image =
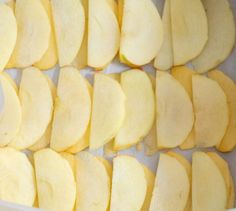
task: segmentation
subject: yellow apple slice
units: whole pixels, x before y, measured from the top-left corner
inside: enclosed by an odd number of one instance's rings
[[[0,3],[0,29],[1,27],[0,35],[1,39],[0,40],[0,71],[2,71],[4,69],[8,62],[14,49],[17,37],[17,26],[16,19],[13,12],[11,8],[10,8],[6,5],[2,3]]]
[[[17,94],[17,91],[12,84],[14,81],[4,74],[0,74],[0,84],[1,84],[4,97],[4,101],[3,108],[0,115],[0,146],[2,147],[10,143],[12,140],[17,134],[19,130],[21,124],[22,114],[20,101]]]
[[[17,35],[17,39],[14,51],[9,62],[11,66],[20,68],[27,67],[39,61],[43,56],[48,48],[50,37],[50,24],[49,19],[45,10],[41,2],[37,0],[22,0],[16,1],[15,10],[15,14],[17,22],[17,28],[18,30]]]
[[[21,81],[20,85],[19,94],[22,110],[22,121],[21,126],[17,135],[9,145],[18,149],[25,149],[36,143],[42,136],[45,132],[50,122],[52,117],[53,105],[53,99],[51,91],[47,79],[42,72],[38,69],[33,67],[28,68],[23,70]]]
[[[172,42],[171,23],[170,4],[170,0],[166,0],[165,2],[163,14],[162,18],[164,34],[164,39],[161,48],[156,57],[154,61],[154,67],[158,69],[159,70],[166,70],[170,69],[173,65],[173,55]]]
[[[112,177],[112,169],[113,171],[111,163],[106,159],[102,157],[98,156],[97,155],[97,159],[101,162],[103,163],[104,167],[105,167],[108,174],[111,179]]]
[[[120,39],[120,33],[118,21],[115,13],[107,0],[89,0],[88,24],[88,65],[97,69],[101,69],[110,63],[117,53],[119,49]]]
[[[188,136],[192,128],[194,120],[193,108],[191,100],[183,86],[172,76],[168,73],[164,72],[158,72],[156,78],[156,97],[157,103],[156,101],[157,123],[157,140],[158,148],[173,148],[178,146],[182,144]]]
[[[121,74],[121,85],[124,91],[126,98],[125,108],[126,110],[126,114],[124,122],[121,128],[115,138],[114,147],[117,150],[125,149],[141,141],[148,133],[152,127],[154,121],[155,115],[155,99],[154,93],[151,82],[148,76],[144,71],[136,70],[129,70]]]
[[[227,98],[227,102],[229,111],[229,124],[225,134],[221,142],[217,147],[217,149],[223,152],[227,152],[233,150],[236,144],[236,90],[235,83],[227,76],[222,72],[217,70],[213,70],[215,71],[211,71],[208,75],[209,77],[217,82],[223,90]]]
[[[77,154],[76,159],[76,172],[77,192],[76,209],[77,211],[92,210],[107,210],[109,205],[110,197],[110,189],[111,179],[103,163],[93,155],[89,153],[84,151]]]
[[[186,206],[189,197],[190,191],[190,182],[188,174],[184,166],[174,157],[167,154],[161,154],[160,157],[157,171],[157,175],[154,188],[150,207],[149,211],[162,211],[166,210],[171,211],[183,211]]]
[[[171,22],[173,50],[174,60],[174,64],[175,66],[184,64],[193,59],[199,55],[203,49],[208,39],[208,27],[206,14],[201,0],[191,0],[193,1],[185,0],[170,0]]]
[[[227,129],[228,124],[229,120],[229,115],[227,101],[226,96],[219,84],[213,80],[206,77],[198,75],[194,75],[192,78],[193,102],[195,115],[194,133],[194,137],[196,145],[200,147],[209,147],[219,145]]]
[[[123,91],[119,83],[115,80],[103,74],[95,74],[94,90],[93,101],[93,107],[91,121],[90,141],[89,145],[90,149],[96,149],[102,146],[108,142],[116,135],[122,124],[124,120],[125,116],[125,96]]]
[[[196,152],[193,154],[192,169],[192,211],[208,211],[212,210],[217,211],[221,211],[226,210],[227,200],[227,192],[225,182],[223,177],[220,171],[215,163],[206,153],[202,152]]]
[[[38,62],[34,64],[34,66],[42,70],[46,70],[51,68],[55,66],[58,60],[57,55],[56,43],[55,38],[55,34],[53,24],[52,16],[51,5],[49,0],[40,0],[46,12],[50,22],[50,29],[51,29],[49,41],[49,45],[47,49],[42,58]]]
[[[51,0],[52,10],[56,39],[57,48],[58,54],[59,64],[62,68],[62,66],[70,65],[75,58],[80,48],[83,38],[84,34],[85,22],[85,16],[83,6],[80,0]]]
[[[63,158],[67,160],[70,165],[70,166],[73,171],[75,177],[76,171],[75,156],[67,152],[61,152],[60,154]]]
[[[228,0],[219,0],[216,4],[215,0],[203,0],[202,2],[205,8],[208,20],[209,36],[208,42],[207,42],[205,47],[199,56],[192,61],[193,66],[198,72],[202,73],[214,68],[226,59],[231,52],[234,46],[235,40],[235,29],[234,16]]]
[[[110,211],[127,210],[137,211],[141,209],[145,199],[147,188],[147,183],[143,167],[136,159],[130,156],[120,155],[113,159],[113,168],[112,187]]]
[[[36,195],[35,179],[34,170],[30,162],[25,154],[14,149],[8,147],[6,148],[0,148],[0,167],[1,171],[0,178],[0,199],[10,202],[28,206],[32,206],[34,202]]]
[[[140,1],[132,0],[123,0],[120,4],[122,15],[121,37],[120,56],[122,62],[137,66],[140,66],[149,63],[157,54],[161,47],[163,40],[163,29],[162,22],[157,9],[154,4],[151,0],[138,0]]]
[[[46,210],[72,211],[74,207],[76,195],[76,188],[75,179],[71,168],[69,162],[65,159],[59,154],[50,149],[44,149],[39,151],[34,154],[34,159],[37,185],[38,197],[39,208]]]
[[[91,106],[91,101],[89,89],[86,80],[80,73],[78,70],[72,67],[65,67],[60,70],[59,81],[58,80],[57,94],[57,101],[55,106],[50,146],[57,151],[63,151],[76,144],[84,135],[87,129],[90,120]]]

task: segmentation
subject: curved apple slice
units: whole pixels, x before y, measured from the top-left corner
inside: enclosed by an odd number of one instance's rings
[[[52,95],[47,79],[41,71],[36,68],[30,67],[23,70],[20,86],[19,92],[19,96],[21,104],[22,110],[22,122],[18,133],[16,137],[12,141],[9,145],[18,149],[25,149],[36,143],[42,136],[45,132],[50,122],[52,117],[53,107],[53,100]]]

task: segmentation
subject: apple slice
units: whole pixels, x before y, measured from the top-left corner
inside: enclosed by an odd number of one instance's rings
[[[72,67],[65,67],[60,70],[59,81],[58,80],[57,95],[58,99],[57,100],[54,111],[54,115],[52,129],[51,141],[50,145],[54,150],[59,151],[63,151],[76,144],[80,140],[81,140],[85,133],[89,124],[90,119],[91,107],[91,99],[89,90],[88,85],[86,79],[82,76],[78,70]]]
[[[125,106],[126,112],[126,116],[123,124],[115,138],[114,147],[115,150],[119,150],[127,148],[141,141],[148,133],[152,127],[154,121],[155,115],[155,99],[154,93],[151,82],[148,76],[144,71],[136,70],[129,70],[121,74],[121,85],[123,89],[126,96],[126,101]]]
[[[51,0],[52,11],[54,23],[54,27],[56,38],[57,51],[58,51],[59,64],[62,68],[62,66],[70,65],[75,58],[80,48],[83,39],[85,26],[85,18],[84,9],[82,4],[80,0]]]
[[[115,80],[106,75],[102,74],[95,74],[93,102],[93,107],[92,111],[91,124],[90,141],[89,145],[90,149],[96,149],[102,146],[108,142],[116,135],[122,124],[124,120],[125,116],[125,96],[123,91],[119,83]]]
[[[75,162],[75,156],[67,152],[61,152],[60,155],[66,160],[67,160],[70,165],[71,168],[74,174],[75,177],[76,174],[76,162],[75,164],[76,160]]]
[[[157,117],[157,140],[158,148],[173,148],[178,146],[182,144],[188,136],[192,128],[194,120],[193,109],[192,104],[190,98],[188,94],[182,85],[172,76],[168,73],[162,72],[157,72],[156,81],[156,103],[157,109],[156,107]]]
[[[225,152],[232,151],[236,145],[236,87],[234,82],[227,76],[222,72],[217,70],[213,70],[215,71],[211,71],[208,75],[209,77],[217,82],[223,90],[227,98],[228,107],[229,111],[229,124],[225,134],[221,142],[217,147],[217,149],[223,152]]]
[[[166,210],[171,211],[183,211],[186,206],[189,197],[190,191],[190,182],[189,178],[188,173],[183,165],[174,157],[167,154],[161,154],[160,157],[157,171],[157,175],[154,188],[150,207],[149,211],[162,211]]]
[[[161,48],[156,57],[154,61],[154,67],[158,69],[159,70],[166,70],[170,69],[173,65],[173,51],[172,42],[171,23],[170,4],[170,0],[166,0],[164,5],[164,9],[163,13],[162,18],[164,33],[164,39]]]
[[[171,22],[173,50],[174,60],[174,65],[176,66],[184,64],[193,59],[199,55],[203,49],[208,39],[208,27],[206,14],[201,0],[191,0],[193,1],[185,0],[170,0]]]
[[[143,204],[145,199],[147,188],[147,183],[143,167],[136,159],[130,156],[120,155],[113,159],[113,168],[112,187],[110,211],[125,210],[129,210],[136,211],[141,210]]]
[[[107,210],[109,205],[110,197],[110,191],[111,179],[103,163],[93,155],[89,153],[84,151],[77,154],[76,159],[76,173],[77,191],[76,210]]]
[[[144,142],[143,142],[145,146],[145,153],[147,156],[151,156],[155,154],[158,150],[157,143],[157,138],[156,127],[156,123],[154,120],[154,123],[151,129],[148,134],[144,139]]]
[[[97,156],[96,158],[101,162],[103,163],[104,167],[105,167],[108,174],[111,179],[112,177],[112,173],[113,169],[111,164],[108,160],[103,157]]]
[[[52,117],[53,107],[53,99],[49,84],[46,77],[44,75],[39,69],[32,67],[23,70],[20,86],[19,92],[19,96],[21,104],[22,110],[22,122],[20,128],[16,137],[12,141],[9,145],[15,148],[20,149],[25,149],[36,143],[42,136],[45,132],[47,128],[50,123]]]
[[[162,22],[157,9],[154,4],[151,0],[138,0],[140,1],[132,0],[124,0],[120,2],[120,10],[122,17],[121,36],[120,57],[121,61],[129,65],[136,66],[141,66],[150,62],[157,54],[161,47],[163,40],[163,29]]]
[[[76,188],[75,179],[71,168],[69,162],[65,159],[59,154],[50,149],[44,149],[39,151],[34,154],[34,159],[37,185],[38,197],[39,208],[46,210],[72,211],[74,207],[76,195]]]
[[[89,0],[88,24],[88,65],[97,69],[101,69],[108,65],[116,55],[119,49],[120,39],[120,31],[118,21],[115,13],[107,0]],[[115,0],[111,0],[114,2],[115,4]]]
[[[192,210],[195,211],[221,211],[226,210],[227,200],[227,192],[225,182],[223,177],[220,171],[215,163],[206,153],[202,152],[196,152],[193,154],[192,169]]]
[[[8,62],[14,49],[17,37],[17,25],[15,17],[13,12],[11,8],[10,8],[6,5],[2,3],[0,3],[0,29],[1,27],[0,35],[1,39],[0,44],[0,71],[2,71],[4,69]]]
[[[235,29],[234,16],[228,0],[219,0],[216,4],[215,0],[203,0],[202,2],[205,8],[208,20],[209,36],[208,42],[207,42],[205,47],[199,56],[192,61],[193,66],[198,72],[202,73],[212,69],[217,66],[227,58],[231,52],[234,46],[235,40]]]
[[[197,146],[202,147],[209,147],[219,145],[227,129],[228,124],[229,120],[229,115],[227,101],[226,96],[219,84],[213,80],[206,77],[198,75],[194,75],[192,78],[193,102],[194,106],[195,118],[194,130],[195,142]]]

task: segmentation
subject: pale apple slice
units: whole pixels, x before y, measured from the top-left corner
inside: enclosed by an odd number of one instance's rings
[[[185,0],[170,0],[171,22],[172,36],[174,64],[175,66],[184,64],[193,59],[199,55],[203,49],[208,39],[208,27],[206,14],[201,0],[191,0],[193,1]]]
[[[101,162],[103,163],[104,167],[105,167],[108,174],[111,179],[112,177],[112,173],[113,169],[111,164],[108,160],[103,157],[97,156],[97,159]]]
[[[77,211],[90,210],[107,210],[109,205],[110,197],[110,189],[111,179],[103,163],[98,159],[90,153],[84,151],[77,154],[76,159],[76,174],[77,190],[76,209]]]
[[[229,124],[225,134],[221,142],[217,147],[217,149],[223,152],[225,152],[232,151],[236,145],[236,90],[235,83],[227,76],[222,72],[217,70],[213,70],[215,71],[211,71],[208,75],[209,77],[217,82],[223,90],[227,98],[227,102],[229,111]]]
[[[206,77],[198,75],[194,75],[192,78],[193,102],[195,115],[194,133],[194,137],[196,145],[200,147],[209,147],[219,145],[227,129],[228,124],[229,120],[229,115],[227,101],[226,96],[219,84],[213,80]]]
[[[216,2],[215,0],[203,0],[202,2],[205,8],[208,20],[209,36],[208,42],[207,42],[205,47],[199,56],[192,61],[193,66],[198,72],[202,73],[214,68],[222,62],[228,57],[232,50],[234,46],[235,40],[235,29],[234,16],[228,0],[220,0]]]
[[[16,45],[10,60],[8,67],[16,67],[20,68],[27,67],[39,61],[43,56],[48,48],[50,37],[50,22],[46,12],[41,2],[37,0],[22,0],[16,1],[15,10],[15,14],[17,22],[17,30],[18,28]]]
[[[76,174],[76,169],[75,156],[67,152],[61,152],[60,154],[63,158],[67,160],[70,165],[70,166],[73,171],[75,177]]]
[[[168,73],[164,72],[157,72],[156,81],[156,97],[157,127],[157,140],[158,148],[173,148],[178,146],[182,144],[188,136],[192,128],[194,120],[193,108],[191,100],[183,86],[172,76]]]
[[[14,49],[17,37],[17,26],[16,19],[13,12],[11,8],[10,8],[6,5],[2,3],[0,3],[0,29],[1,27],[0,36],[1,37],[0,44],[0,71],[2,71],[4,69],[8,62]]]
[[[1,74],[0,75],[0,82],[2,89],[4,100],[3,108],[0,115],[0,146],[2,147],[10,143],[12,140],[17,134],[19,130],[21,124],[22,114],[20,101],[17,94],[18,94],[17,91],[14,86],[16,84],[12,85],[15,82],[3,73]]]
[[[125,116],[125,96],[123,91],[119,83],[115,80],[103,74],[95,74],[94,90],[93,101],[93,105],[91,121],[90,143],[89,144],[90,149],[96,149],[102,146],[108,142],[116,135],[120,128],[124,120]]]
[[[162,22],[157,9],[154,4],[151,0],[138,0],[140,1],[132,0],[122,0],[120,4],[122,15],[121,37],[120,52],[120,58],[122,62],[137,66],[141,66],[148,63],[153,59],[154,59],[161,47],[163,40],[163,29]]]
[[[110,211],[127,210],[137,211],[141,209],[145,199],[147,188],[147,183],[143,167],[136,159],[130,156],[120,155],[113,159],[113,168],[112,187]]]
[[[30,162],[25,154],[14,149],[7,147],[0,149],[0,166],[1,170],[0,181],[1,179],[0,187],[1,191],[0,192],[0,199],[6,201],[19,204],[28,206],[32,206],[34,202],[36,196],[36,192],[35,179],[34,170]]]
[[[42,136],[45,132],[47,128],[50,123],[52,117],[53,107],[53,99],[49,84],[46,77],[44,75],[39,69],[32,67],[23,70],[20,86],[19,92],[19,96],[21,104],[22,110],[22,122],[18,133],[16,137],[12,141],[9,145],[18,149],[25,149],[36,143]]]
[[[59,81],[58,80],[57,95],[58,99],[57,100],[54,111],[54,116],[53,120],[51,140],[50,145],[54,150],[59,151],[63,151],[76,144],[80,140],[82,139],[88,127],[90,119],[91,107],[91,99],[89,90],[86,79],[82,76],[78,70],[72,67],[65,67],[60,70]]]
[[[162,17],[163,28],[164,32],[164,39],[161,48],[156,57],[154,61],[154,67],[158,69],[159,70],[166,70],[170,69],[173,65],[173,51],[172,42],[171,23],[170,4],[170,0],[166,0],[165,2],[164,9]]]
[[[218,153],[212,152],[208,152],[207,154],[215,163],[219,169],[224,178],[225,184],[226,184],[227,196],[227,209],[234,208],[234,200],[232,200],[232,198],[234,199],[234,184],[232,179],[232,175],[231,175],[229,167],[226,161],[217,154]]]
[[[80,48],[83,39],[85,26],[85,18],[84,9],[82,4],[80,0],[51,0],[52,11],[54,23],[54,28],[56,37],[56,41],[57,49],[58,53],[59,65],[62,66],[70,65],[75,58]]]
[[[157,175],[154,188],[150,207],[149,211],[161,211],[165,210],[172,211],[183,211],[187,204],[190,192],[190,182],[189,178],[188,173],[183,165],[174,157],[167,154],[161,154],[160,157],[157,171]]]
[[[118,21],[115,13],[107,0],[89,0],[88,24],[88,65],[97,69],[101,69],[108,65],[116,55],[119,49],[120,41],[120,31]]]
[[[68,161],[61,156],[61,155],[50,149],[44,149],[39,151],[34,154],[34,159],[37,185],[38,197],[39,208],[46,210],[72,211],[74,207],[76,195],[76,187],[75,180],[72,169]]]
[[[141,141],[148,133],[152,127],[154,121],[155,115],[155,99],[154,93],[151,82],[148,76],[144,71],[136,70],[129,70],[121,74],[121,85],[124,91],[126,97],[126,101],[125,105],[126,113],[125,119],[123,124],[115,138],[114,147],[115,150],[119,150],[127,148]]]
[[[225,182],[223,177],[220,171],[215,163],[206,153],[202,152],[194,152],[192,160],[192,211],[221,211],[226,210],[227,202],[227,192]]]

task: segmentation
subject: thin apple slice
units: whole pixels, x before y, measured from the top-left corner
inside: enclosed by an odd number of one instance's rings
[[[23,70],[20,86],[19,92],[19,96],[21,104],[22,110],[22,122],[20,128],[16,137],[12,141],[9,145],[15,148],[20,149],[25,149],[36,143],[42,136],[45,132],[47,128],[50,123],[52,117],[53,107],[53,99],[50,87],[46,77],[38,68],[30,67]]]
[[[76,187],[75,180],[72,169],[68,161],[61,156],[61,155],[50,149],[44,149],[39,151],[34,154],[34,161],[35,167],[38,196],[39,208],[46,210],[72,211],[74,207],[76,195]]]
[[[136,70],[129,70],[121,74],[121,85],[123,89],[126,96],[126,101],[125,106],[126,112],[126,116],[123,124],[115,138],[114,147],[115,150],[119,150],[127,148],[139,142],[147,135],[151,128],[153,124],[155,116],[155,100],[154,93],[151,82],[148,76],[144,71]]]
[[[89,153],[84,151],[77,154],[76,159],[76,172],[77,192],[76,209],[77,211],[88,210],[107,210],[109,205],[110,197],[110,191],[111,179],[108,173],[104,164],[96,157]]]
[[[75,58],[80,48],[83,39],[85,27],[85,18],[84,9],[82,4],[80,0],[51,0],[53,18],[54,22],[54,27],[56,38],[57,51],[58,51],[59,64],[62,68],[62,66],[70,65]]]
[[[91,121],[90,144],[90,149],[96,149],[102,146],[108,142],[116,135],[120,128],[124,120],[125,116],[125,96],[123,91],[119,83],[115,80],[106,75],[102,74],[95,74],[94,90],[93,101],[93,105]]]
[[[57,151],[63,151],[74,145],[81,139],[82,139],[88,127],[90,119],[91,107],[91,99],[89,90],[88,85],[86,79],[82,76],[78,70],[72,67],[65,67],[60,70],[59,80],[58,82],[57,95],[58,99],[55,106],[53,122],[51,140],[50,147]]]
[[[205,8],[208,20],[209,36],[208,42],[207,42],[205,47],[199,56],[192,61],[193,66],[198,72],[202,73],[212,69],[218,65],[222,62],[228,57],[232,50],[234,46],[235,40],[235,29],[234,16],[228,0],[217,0],[217,4],[215,0],[201,0]]]
[[[228,124],[229,120],[229,115],[227,101],[226,96],[219,84],[213,80],[203,76],[198,75],[194,75],[192,78],[193,102],[195,115],[194,133],[196,145],[200,147],[209,147],[219,145],[227,129]]]
[[[157,9],[154,4],[151,0],[138,0],[140,1],[132,0],[124,0],[119,2],[120,4],[122,15],[121,38],[120,55],[121,61],[130,65],[135,66],[141,66],[150,62],[157,54],[161,47],[163,40],[163,29],[162,22]]]
[[[192,167],[192,211],[221,211],[226,210],[227,200],[227,192],[225,182],[223,177],[220,171],[215,163],[206,153],[202,152],[196,152],[193,154]]]
[[[168,73],[164,72],[158,72],[156,78],[156,100],[157,100],[156,104],[157,110],[156,108],[157,116],[157,140],[158,148],[173,148],[178,146],[182,144],[188,136],[192,128],[194,120],[193,109],[192,105],[191,100],[183,86],[172,76]]]
[[[97,69],[101,69],[108,65],[116,55],[119,49],[120,39],[120,31],[118,21],[115,13],[107,0],[89,0],[88,24],[88,65]],[[115,0],[111,0],[115,3],[116,5]]]
[[[206,14],[201,0],[171,0],[170,2],[172,38],[173,47],[174,63],[175,66],[185,64],[199,55],[203,49],[208,39],[208,27]]]
[[[217,70],[213,70],[215,71],[211,71],[208,75],[209,77],[217,82],[223,90],[227,98],[227,102],[229,111],[229,124],[226,132],[221,142],[217,147],[217,149],[223,152],[225,152],[232,151],[236,145],[236,87],[234,82],[227,76],[222,72]]]
[[[161,154],[160,157],[157,171],[157,175],[151,201],[150,211],[162,211],[166,210],[171,211],[183,211],[187,204],[190,192],[190,182],[189,178],[188,173],[183,165],[174,157],[167,154]]]
[[[113,168],[112,187],[110,211],[125,210],[129,210],[136,211],[141,210],[143,204],[145,199],[147,188],[147,184],[143,167],[136,159],[130,156],[120,155],[113,159]]]

